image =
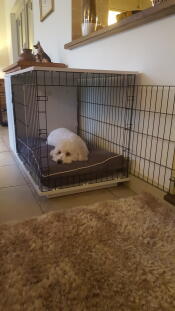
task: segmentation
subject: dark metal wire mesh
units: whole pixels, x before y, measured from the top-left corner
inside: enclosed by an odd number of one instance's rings
[[[42,191],[52,188],[76,186],[85,183],[91,183],[111,180],[118,177],[121,178],[128,177],[128,168],[129,142],[131,122],[131,110],[133,101],[130,95],[133,91],[135,75],[126,75],[106,73],[58,72],[38,71],[33,71],[13,76],[12,81],[13,97],[15,121],[17,152],[35,181],[39,186]],[[64,177],[44,178],[50,174],[49,150],[48,146],[43,150],[43,144],[45,144],[48,134],[48,113],[52,89],[61,87],[67,87],[68,92],[70,88],[76,89],[78,106],[77,111],[78,133],[87,143],[90,150],[99,148],[110,152],[119,154],[123,156],[123,164],[119,171],[114,168],[91,174],[87,173],[82,175],[75,175]]]
[[[174,187],[174,175],[173,162],[175,143],[175,131],[173,131],[175,118],[175,87],[155,86],[135,86],[135,75],[126,75],[106,73],[98,73],[38,71],[31,71],[23,74],[18,74],[12,77],[12,84],[16,134],[17,152],[41,190],[44,191],[53,188],[62,188],[75,186],[87,183],[106,181],[116,178],[128,177],[130,162],[130,173],[165,191],[172,191]],[[123,156],[123,164],[120,171],[112,170],[108,172],[78,175],[74,174],[68,177],[50,178],[45,179],[43,176],[50,173],[49,150],[48,146],[43,150],[49,131],[49,124],[48,113],[52,97],[52,90],[66,87],[67,91],[74,89],[77,95],[78,105],[77,109],[78,133],[86,142],[90,150],[96,149],[103,149]]]
[[[133,110],[132,126],[131,130],[130,169],[132,174],[140,178],[166,192],[173,192],[174,189],[175,164],[173,159],[175,152],[175,86],[135,86]]]

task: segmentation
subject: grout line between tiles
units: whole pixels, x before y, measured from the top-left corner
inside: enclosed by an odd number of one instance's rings
[[[8,163],[10,164],[3,164],[5,165],[0,164],[0,168],[5,167],[11,166],[15,166],[15,163],[10,163],[12,164]]]
[[[26,185],[30,191],[36,203],[39,207],[42,214],[46,213],[45,212],[42,207],[41,202],[40,204],[40,199],[35,192],[35,191],[28,178],[23,170],[20,166],[19,162],[16,159],[14,155],[13,156],[17,166],[19,169],[26,183]]]
[[[0,191],[4,189],[12,188],[21,187],[23,187],[27,185],[25,184],[21,185],[9,186],[3,186],[1,187],[0,185]]]

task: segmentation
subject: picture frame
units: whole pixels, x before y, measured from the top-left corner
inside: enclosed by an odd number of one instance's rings
[[[40,21],[44,21],[54,10],[54,0],[39,0],[40,10]]]

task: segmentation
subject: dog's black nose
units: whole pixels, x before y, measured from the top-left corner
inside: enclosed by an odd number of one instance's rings
[[[58,160],[57,163],[60,164],[62,163],[62,160]]]

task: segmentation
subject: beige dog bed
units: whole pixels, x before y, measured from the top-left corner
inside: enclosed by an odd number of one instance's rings
[[[7,311],[17,310],[78,311],[148,311],[175,310],[175,210],[162,205],[148,194],[130,198],[96,204],[92,206],[79,207],[68,211],[50,213],[15,225],[1,225],[0,230],[0,310]]]

